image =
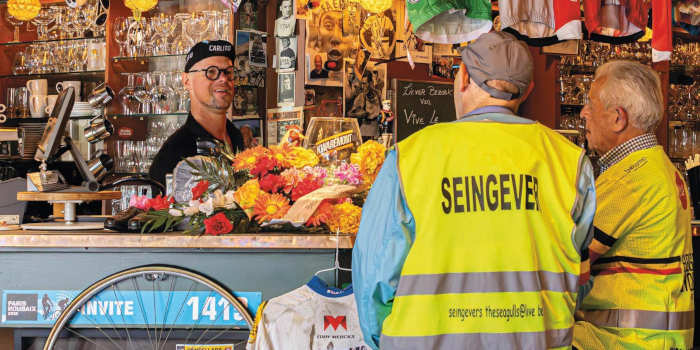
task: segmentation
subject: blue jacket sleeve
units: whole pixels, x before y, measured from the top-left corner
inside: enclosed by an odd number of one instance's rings
[[[592,289],[593,282],[593,278],[590,274],[590,260],[588,254],[588,248],[593,238],[593,221],[596,208],[596,203],[595,180],[593,167],[589,158],[585,156],[580,166],[578,183],[577,188],[577,202],[575,205],[575,210],[572,216],[576,224],[573,239],[581,254],[582,276],[580,276],[578,296],[576,310],[580,306],[583,299]]]
[[[401,186],[397,166],[396,151],[390,151],[363,206],[361,222],[352,255],[352,273],[353,287],[356,300],[361,328],[366,342],[374,349],[378,349],[382,325],[387,316],[391,313],[394,296],[397,288],[401,270],[415,237],[415,225],[413,217],[406,205]]]

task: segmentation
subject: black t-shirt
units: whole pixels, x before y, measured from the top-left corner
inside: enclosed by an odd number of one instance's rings
[[[177,164],[184,158],[197,155],[197,147],[196,143],[198,139],[205,139],[214,140],[215,138],[198,123],[190,113],[185,124],[172,134],[164,143],[156,155],[149,170],[149,175],[154,179],[165,185],[165,175],[172,172]],[[244,150],[244,145],[242,135],[232,122],[227,120],[226,124],[227,132],[230,138],[233,150],[237,152]]]

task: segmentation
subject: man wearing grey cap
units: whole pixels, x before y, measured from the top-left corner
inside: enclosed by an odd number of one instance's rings
[[[571,347],[574,310],[588,280],[588,245],[592,237],[591,224],[595,210],[595,194],[592,165],[582,150],[551,129],[514,114],[532,88],[533,62],[528,48],[509,34],[490,31],[462,49],[462,63],[454,83],[454,94],[458,121],[426,127],[400,142],[388,155],[363,207],[363,213],[352,256],[353,286],[365,341],[374,349],[542,349]]]
[[[233,84],[234,74],[233,68],[234,48],[231,43],[221,40],[200,42],[193,46],[187,54],[183,77],[183,85],[188,92],[191,100],[190,112],[184,125],[172,134],[165,142],[155,157],[148,173],[157,181],[164,183],[165,175],[172,172],[178,162],[187,157],[197,155],[197,141],[217,140],[230,146],[235,151],[241,151],[244,147],[242,135],[238,129],[226,118],[226,114],[232,102],[234,90]]]

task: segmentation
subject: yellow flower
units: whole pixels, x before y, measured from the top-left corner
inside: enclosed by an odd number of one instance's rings
[[[294,147],[290,153],[290,162],[293,167],[300,169],[308,166],[312,167],[318,164],[319,160],[318,156],[312,150],[299,147]]]
[[[292,166],[290,162],[291,154],[291,150],[292,150],[290,145],[286,143],[283,143],[278,145],[273,145],[269,147],[271,155],[271,157],[275,159],[282,168],[288,168]]]
[[[375,141],[370,140],[358,147],[358,152],[350,155],[351,163],[358,165],[363,178],[363,183],[366,185],[371,185],[374,181],[384,161],[386,149],[383,145]]]
[[[248,170],[249,171],[253,169],[258,159],[263,156],[269,155],[269,150],[261,146],[255,146],[257,147],[250,148],[240,153],[234,158],[233,165],[236,171]]]
[[[349,202],[344,202],[339,204],[334,205],[327,223],[332,232],[340,231],[340,232],[356,234],[358,232],[361,216],[362,209],[360,207],[356,206]]]
[[[246,209],[252,208],[255,204],[255,202],[259,196],[263,191],[261,190],[257,179],[253,179],[248,181],[236,190],[233,196],[235,200],[241,208]]]
[[[257,221],[261,223],[275,219],[282,218],[290,208],[289,200],[284,196],[278,193],[272,194],[264,192],[258,196],[256,201],[253,215],[257,217]]]

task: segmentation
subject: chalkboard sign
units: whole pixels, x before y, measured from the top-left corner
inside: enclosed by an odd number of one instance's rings
[[[395,114],[394,125],[397,143],[417,131],[425,127],[436,123],[454,121],[456,117],[453,94],[453,84],[445,82],[413,81],[408,80],[392,79],[392,87],[395,94],[394,105],[394,112]]]

